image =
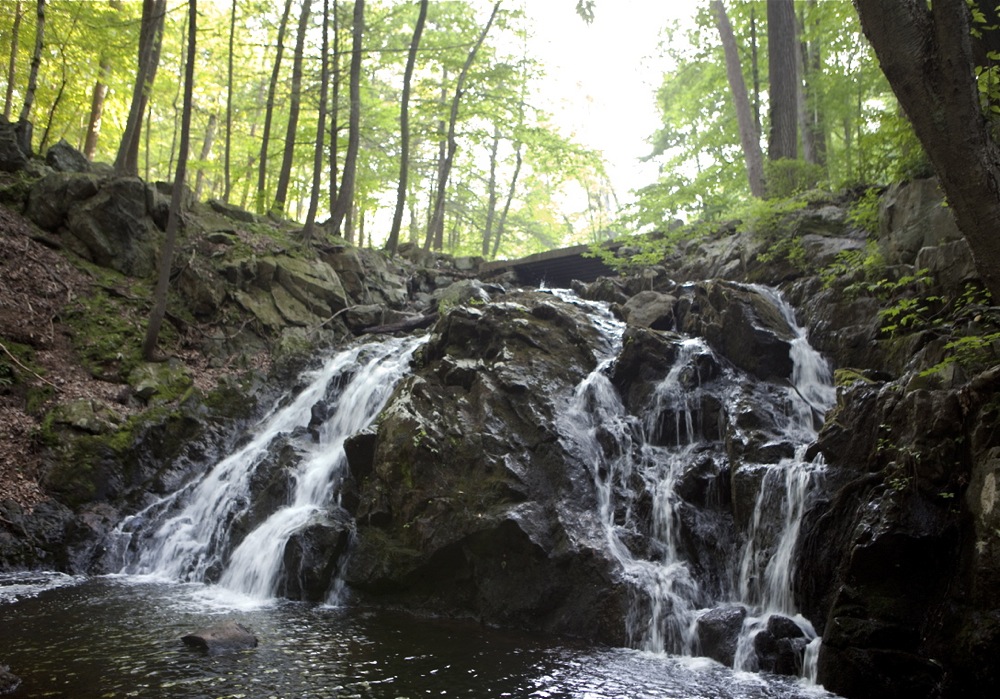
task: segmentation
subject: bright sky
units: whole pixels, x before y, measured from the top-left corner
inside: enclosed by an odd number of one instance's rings
[[[524,0],[524,8],[536,27],[531,49],[548,66],[549,78],[546,91],[551,103],[549,107],[563,127],[573,132],[582,144],[602,152],[609,164],[609,174],[620,201],[625,203],[629,190],[654,182],[658,176],[655,164],[638,162],[651,151],[647,140],[659,126],[655,95],[665,69],[658,46],[662,29],[673,19],[692,16],[697,6],[697,0],[597,0],[595,21],[588,26],[575,12],[576,0]]]

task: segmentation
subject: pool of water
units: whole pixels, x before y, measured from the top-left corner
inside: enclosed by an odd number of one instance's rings
[[[0,661],[23,680],[11,697],[90,697],[267,698],[318,697],[389,699],[425,697],[519,697],[601,699],[697,699],[833,697],[821,689],[781,677],[736,673],[709,660],[677,657],[589,645],[486,628],[474,623],[419,618],[405,614],[354,607],[332,608],[285,602],[262,604],[222,594],[217,588],[150,581],[130,577],[76,578],[56,575],[0,576]],[[235,620],[251,628],[261,641],[257,649],[209,657],[182,645],[180,636],[225,620]]]

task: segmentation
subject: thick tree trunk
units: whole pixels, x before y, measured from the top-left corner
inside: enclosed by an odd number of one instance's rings
[[[16,75],[17,55],[19,48],[19,34],[21,21],[23,14],[21,1],[17,0],[14,10],[14,16],[11,34],[11,44],[7,74],[7,85],[5,95],[4,110],[3,115],[5,120],[9,121],[12,113],[13,92]]]
[[[360,145],[360,114],[361,108],[360,87],[361,67],[363,48],[362,44],[364,29],[364,0],[355,0],[353,16],[352,35],[352,56],[349,79],[350,107],[348,144],[341,183],[336,202],[331,213],[331,228],[335,234],[339,234],[341,228],[352,207],[354,195],[354,188],[358,150]]]
[[[115,172],[122,175],[138,176],[138,155],[142,123],[158,64],[166,11],[166,0],[144,0],[140,29],[137,75],[133,90],[131,106],[114,165]]]
[[[925,0],[854,0],[865,33],[873,47],[889,82],[940,178],[941,185],[959,227],[972,249],[978,270],[996,303],[1000,300],[1000,198],[1000,148],[980,108],[980,98],[974,73],[975,61],[968,10],[965,0],[935,0],[932,11]]]
[[[194,66],[196,57],[196,34],[197,4],[196,0],[188,0],[189,4],[187,54],[185,73],[180,152],[178,158],[177,171],[172,194],[164,246],[160,256],[157,285],[153,297],[154,303],[142,348],[143,357],[148,361],[155,359],[158,336],[166,311],[166,304],[173,254],[181,213],[181,206],[186,170],[193,97]]]
[[[797,155],[798,55],[796,48],[796,20],[793,0],[767,0],[768,40],[768,52],[770,123],[768,154],[769,160],[795,159]]]
[[[317,132],[314,153],[312,186],[309,206],[306,221],[303,232],[303,238],[307,243],[312,240],[316,216],[318,209],[321,178],[323,163],[327,108],[329,72],[329,0],[324,0],[323,7],[321,56],[321,78]]]
[[[37,81],[43,49],[43,35],[45,16],[45,0],[37,0],[36,7],[36,15],[37,19],[36,26],[35,46],[31,63],[28,83],[25,97],[20,114],[19,121],[24,122],[30,121],[30,114],[33,104],[37,87]]]
[[[466,78],[478,52],[498,13],[500,6],[499,0],[494,6],[490,17],[469,53],[458,77],[450,111],[447,141],[447,153],[439,173],[434,209],[425,249],[429,249],[433,238],[435,250],[440,250],[443,245],[443,236],[445,205],[445,195],[457,145],[455,133],[461,99]]]
[[[752,113],[740,62],[738,50],[730,21],[721,0],[712,0],[711,5],[715,15],[725,54],[727,77],[736,111],[738,128],[745,159],[750,190],[754,197],[762,198],[765,194],[765,184],[763,166],[763,156],[760,145],[760,136]]]
[[[293,58],[293,63],[290,102],[288,120],[283,158],[276,189],[275,199],[271,209],[273,213],[280,215],[284,213],[294,156],[301,100],[302,67],[305,41],[310,13],[311,0],[303,0]]]
[[[276,91],[284,47],[283,41],[292,4],[292,0],[286,0],[278,31],[276,46],[276,54],[269,84],[265,110],[265,119],[258,165],[257,202],[256,208],[259,214],[265,212],[267,196],[266,188],[267,182],[267,169],[268,151]],[[306,3],[310,0],[302,0]]]
[[[407,190],[409,167],[410,139],[409,118],[409,102],[413,70],[428,10],[429,0],[420,0],[419,10],[409,50],[404,74],[400,113],[400,132],[401,142],[400,171],[395,209],[387,247],[390,256],[394,256],[397,250]]]

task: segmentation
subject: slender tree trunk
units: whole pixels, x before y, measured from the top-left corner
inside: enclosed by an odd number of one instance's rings
[[[178,131],[181,125],[178,121],[178,115],[181,115],[181,121],[183,120],[182,116],[183,104],[183,83],[179,81],[177,87],[172,106],[173,120],[173,129],[171,141],[170,151],[168,155],[168,161],[167,180],[171,180],[173,176],[174,158],[177,152]],[[149,130],[148,127],[146,132],[147,138],[147,166],[146,178],[148,181],[149,175]],[[185,37],[184,42],[186,42],[186,18],[183,32]],[[184,68],[184,59],[182,56],[182,72]],[[182,55],[185,44],[182,41]]]
[[[164,246],[160,256],[157,285],[153,297],[154,303],[142,348],[143,357],[149,362],[155,359],[158,337],[166,311],[166,303],[174,248],[181,215],[181,205],[185,179],[193,99],[194,68],[196,57],[196,38],[197,0],[189,0],[187,55],[185,74],[180,153],[178,157],[177,171],[173,187]]]
[[[14,10],[14,16],[11,37],[11,44],[7,75],[7,83],[5,95],[4,110],[3,115],[5,120],[9,121],[12,113],[13,92],[16,75],[17,55],[19,47],[19,34],[21,21],[23,13],[21,0],[17,0]]]
[[[331,213],[331,228],[335,234],[339,233],[345,218],[351,210],[353,202],[358,150],[360,143],[360,115],[361,107],[360,84],[364,26],[364,0],[355,0],[352,27],[352,55],[349,78],[350,106],[348,144],[345,156],[343,175],[336,202]]]
[[[439,175],[437,194],[434,206],[434,212],[424,249],[429,249],[432,238],[438,251],[442,248],[446,194],[449,176],[457,146],[455,132],[465,80],[478,52],[498,13],[501,2],[495,3],[489,19],[473,45],[458,77],[450,112],[447,142],[447,154]]]
[[[318,121],[314,156],[312,186],[309,207],[303,233],[303,239],[308,242],[312,240],[316,216],[318,209],[322,169],[323,163],[327,108],[329,72],[329,0],[324,0],[323,7],[321,58],[321,78]]]
[[[400,171],[395,209],[387,247],[389,254],[394,257],[397,250],[406,196],[409,165],[410,132],[409,125],[409,102],[413,70],[428,10],[429,0],[420,0],[418,16],[410,46],[404,74],[400,114],[400,132],[401,142]]]
[[[729,19],[721,0],[712,0],[711,6],[715,14],[725,54],[727,76],[736,111],[739,131],[746,164],[750,191],[754,197],[762,198],[765,194],[765,185],[763,167],[763,156],[760,146],[760,136],[752,114],[735,39]]]
[[[508,216],[514,197],[516,187],[523,161],[522,154],[523,143],[517,142],[515,150],[515,167],[507,194],[506,200],[498,222],[493,240],[491,259],[496,259]]]
[[[968,9],[965,0],[935,0],[931,10],[925,0],[854,0],[865,34],[873,47],[890,85],[898,98],[939,177],[941,185],[959,228],[969,243],[979,273],[996,303],[1000,300],[1000,174],[1000,147],[981,111],[980,95],[975,77],[975,62]]]
[[[808,129],[813,147],[815,162],[825,168],[827,164],[826,131],[824,115],[819,106],[819,95],[815,87],[815,79],[822,74],[822,46],[820,41],[815,39],[807,43],[807,59],[808,65],[806,72],[809,78],[805,83],[807,94],[807,106],[809,114]],[[809,17],[817,17],[817,0],[809,0],[807,4],[807,12]],[[818,19],[814,21],[818,24]]]
[[[301,100],[302,68],[305,40],[310,12],[311,0],[303,0],[293,58],[293,62],[290,103],[283,158],[276,189],[275,199],[270,210],[278,216],[284,213],[294,157]]]
[[[46,124],[38,147],[39,153],[44,153],[48,145],[55,115],[64,95],[68,79],[66,64],[63,62],[61,80],[55,96],[52,101],[46,120]]]
[[[19,119],[20,123],[30,121],[30,114],[33,104],[37,87],[37,81],[43,50],[43,35],[45,16],[45,0],[36,0],[36,14],[37,20],[36,24],[35,45],[31,63],[27,88]]]
[[[761,100],[761,86],[759,64],[759,44],[757,34],[757,22],[755,10],[751,7],[750,23],[751,53],[751,69],[753,93],[753,106],[754,122],[756,126],[757,133],[760,134],[762,129],[760,112]]]
[[[796,104],[797,126],[801,141],[801,157],[805,162],[815,164],[816,158],[809,121],[809,114],[805,82],[808,77],[808,47],[803,39],[805,18],[804,11],[796,17],[796,28],[795,55],[797,69],[801,78],[796,81]]]
[[[339,126],[340,68],[339,13],[339,3],[334,0],[333,7],[333,64],[331,70],[331,101],[329,110],[330,118],[329,181],[329,198],[331,211],[338,197],[339,179],[338,163],[339,149]]]
[[[140,30],[137,73],[133,91],[131,106],[114,165],[117,174],[136,176],[138,172],[138,154],[142,122],[157,68],[166,10],[166,0],[143,0],[143,9]]]
[[[793,159],[797,157],[797,128],[798,64],[796,45],[796,21],[793,0],[767,0],[769,93],[770,123],[768,154],[769,160]]]
[[[490,151],[490,160],[489,177],[487,185],[487,213],[481,243],[481,252],[483,257],[487,257],[490,250],[494,224],[496,217],[496,210],[498,198],[496,185],[497,173],[497,163],[500,139],[500,132],[498,124],[494,124],[494,133]]]
[[[269,84],[265,112],[265,118],[258,165],[257,200],[256,208],[259,214],[265,212],[267,196],[266,188],[267,184],[267,169],[268,151],[274,106],[281,61],[284,50],[284,37],[291,8],[292,0],[286,0],[279,26],[276,45],[276,54]]]
[[[199,165],[196,177],[196,182],[194,195],[196,201],[200,201],[204,182],[204,164],[210,156],[216,135],[218,124],[218,116],[214,113],[209,116],[205,135],[199,157]]]
[[[230,198],[232,185],[231,170],[231,157],[233,113],[233,85],[234,63],[234,43],[238,0],[232,0],[230,18],[227,64],[227,90],[224,158],[224,188],[222,198],[224,202],[228,203]]]
[[[111,60],[105,56],[101,58],[100,67],[100,76],[93,87],[91,109],[83,152],[86,158],[91,161],[94,159],[101,128],[104,104],[108,89],[107,82],[110,78],[111,70]]]

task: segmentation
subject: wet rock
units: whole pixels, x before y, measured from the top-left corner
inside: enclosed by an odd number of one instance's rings
[[[659,330],[673,330],[675,325],[674,308],[677,300],[674,296],[654,291],[642,291],[634,296],[625,303],[622,309],[623,316],[629,324]]]
[[[228,621],[216,626],[210,627],[185,635],[181,639],[185,645],[203,651],[210,655],[216,655],[246,650],[257,647],[258,639],[248,627],[236,622]]]
[[[280,595],[289,599],[322,602],[326,601],[340,560],[347,549],[350,539],[351,523],[349,515],[344,510],[337,510],[334,516],[315,516],[312,521],[292,535],[286,544],[283,555],[283,574]]]
[[[82,153],[73,147],[64,139],[60,139],[57,143],[51,146],[46,153],[45,161],[48,166],[59,172],[87,172],[90,168],[90,163]]]
[[[572,285],[573,290],[582,298],[616,304],[623,305],[629,300],[629,296],[626,292],[622,283],[617,279],[606,277],[599,277],[595,282],[585,283],[575,279]]]
[[[21,681],[19,677],[10,671],[8,666],[0,664],[0,695],[13,693],[20,685]]]
[[[801,628],[789,618],[781,615],[771,615],[764,629],[760,630],[753,638],[753,646],[758,669],[762,671],[785,675],[797,675],[801,674],[804,651],[808,642]]]
[[[683,287],[675,307],[678,329],[689,334],[705,338],[714,349],[737,366],[764,380],[786,380],[791,376],[793,363],[789,353],[793,336],[787,322],[772,302],[755,289],[722,282],[708,282]]]
[[[734,605],[712,609],[699,616],[696,625],[699,651],[703,656],[711,658],[727,666],[732,666],[734,661],[736,649],[743,623],[747,616],[747,611],[745,607],[738,605]]]

